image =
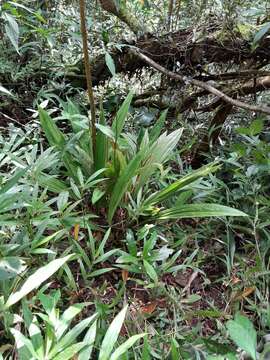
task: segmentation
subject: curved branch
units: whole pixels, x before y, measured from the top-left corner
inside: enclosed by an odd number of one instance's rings
[[[211,85],[195,79],[190,77],[183,76],[177,73],[168,70],[140,52],[139,50],[134,48],[130,48],[131,52],[138,57],[160,72],[171,78],[179,81],[187,85],[188,84],[201,88],[215,95],[219,98],[225,102],[237,107],[250,111],[263,113],[270,114],[270,107],[265,106],[261,106],[251,105],[232,98]]]
[[[124,4],[120,3],[118,8],[113,0],[99,0],[102,9],[114,15],[122,21],[127,24],[130,29],[137,35],[141,35],[145,33],[150,33],[150,32],[146,27],[146,26],[141,24],[138,20],[138,18],[128,11]]]

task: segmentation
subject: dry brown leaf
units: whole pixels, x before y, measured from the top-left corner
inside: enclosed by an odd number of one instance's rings
[[[145,305],[140,308],[141,313],[146,314],[152,314],[156,308],[157,306],[157,302],[155,301],[150,303],[149,303]]]
[[[122,278],[125,283],[128,279],[129,273],[127,270],[123,269],[122,272]]]
[[[74,238],[77,242],[78,240],[79,235],[80,225],[79,224],[75,224],[74,227]]]
[[[254,292],[256,288],[254,287],[247,287],[249,288],[245,288],[243,292],[237,295],[234,299],[234,301],[238,301],[242,300],[247,297]]]

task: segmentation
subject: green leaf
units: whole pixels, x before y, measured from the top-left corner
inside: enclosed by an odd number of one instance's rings
[[[253,359],[256,360],[257,337],[256,332],[250,320],[246,317],[238,313],[233,320],[228,321],[226,326],[229,332],[231,338],[236,344],[240,348],[250,354]]]
[[[109,360],[114,346],[116,343],[125,318],[128,307],[129,306],[125,306],[115,318],[112,322],[107,331],[102,342],[99,355],[99,360]]]
[[[189,218],[213,217],[234,216],[249,216],[241,211],[225,206],[216,204],[202,203],[197,204],[187,204],[178,206],[165,210],[161,211],[155,215],[155,219],[164,220],[172,219]]]
[[[179,130],[174,131],[168,135],[165,131],[157,140],[152,143],[150,147],[148,147],[147,142],[143,147],[145,148],[144,153],[143,166],[140,170],[138,182],[137,180],[136,185],[136,192],[143,187],[151,176],[156,170],[157,167],[159,167],[172,156],[174,150],[178,143],[182,133],[182,129],[177,129]]]
[[[112,125],[112,129],[115,134],[116,139],[118,139],[118,138],[121,133],[123,129],[125,120],[127,116],[129,109],[133,96],[133,91],[130,91],[117,113]]]
[[[48,188],[48,190],[52,192],[59,193],[63,191],[67,191],[68,189],[67,185],[62,181],[58,179],[48,175],[43,174],[38,176],[37,181],[40,186]]]
[[[268,22],[264,24],[262,28],[258,31],[254,37],[253,43],[256,44],[258,44],[270,30],[270,22]]]
[[[16,50],[19,55],[19,29],[18,24],[14,16],[11,15],[5,12],[2,16],[6,21],[5,28],[6,34],[10,40],[12,44]]]
[[[13,96],[11,92],[4,87],[0,85],[0,92],[1,92],[7,95],[12,96]]]
[[[41,331],[38,325],[37,319],[34,318],[34,320],[30,325],[28,329],[30,338],[36,352],[39,358],[42,359],[44,356],[44,343]]]
[[[129,348],[131,348],[134,344],[136,342],[140,339],[146,335],[146,333],[141,334],[135,335],[131,337],[117,348],[113,353],[110,358],[110,360],[117,360],[119,359],[121,355],[125,354]]]
[[[55,329],[55,335],[58,340],[59,340],[66,331],[68,328],[72,320],[75,316],[79,314],[86,305],[85,303],[79,303],[81,304],[76,304],[72,305],[67,309],[64,312],[60,318]]]
[[[131,180],[136,173],[140,165],[143,158],[143,153],[141,150],[130,162],[128,166],[124,169],[122,173],[118,179],[113,189],[111,197],[109,204],[108,217],[109,222],[111,223],[112,221],[113,216],[121,200],[129,185]]]
[[[106,167],[107,157],[107,148],[108,140],[106,135],[97,127],[96,142],[96,149],[94,162],[94,166],[96,171],[100,169],[102,169]],[[104,110],[102,101],[100,101],[100,111],[99,126],[105,126],[106,124]]]
[[[99,189],[100,188],[95,188],[92,195],[92,201],[91,199],[92,204],[94,204],[99,200],[100,200],[105,193],[106,192]]]
[[[257,135],[261,133],[264,127],[264,123],[263,119],[255,119],[251,124],[249,128],[250,132],[250,135],[253,136]]]
[[[60,352],[61,352],[73,343],[82,332],[89,326],[91,322],[95,320],[97,316],[97,314],[92,315],[92,316],[85,319],[80,322],[74,327],[65,335],[57,343],[54,347],[49,354],[49,358],[53,357]]]
[[[116,70],[114,61],[111,55],[107,52],[106,51],[105,57],[105,61],[108,68],[113,76],[116,74]]]
[[[29,351],[34,358],[35,359],[40,359],[35,351],[34,347],[31,341],[22,334],[21,332],[14,328],[13,327],[10,331],[14,337],[19,354],[21,353],[19,352],[25,352],[25,348]]]
[[[81,351],[78,357],[78,360],[87,360],[91,359],[91,356],[95,340],[97,328],[97,321],[95,321],[91,326],[84,337],[83,342],[86,346],[86,348]]]
[[[115,268],[111,268],[113,267],[109,268],[105,268],[94,271],[89,274],[89,277],[96,277],[103,274],[113,270],[115,270]]]
[[[28,278],[19,291],[11,294],[8,299],[5,305],[6,309],[13,305],[19,301],[25,296],[38,287],[51,276],[69,260],[73,255],[71,254],[62,258],[53,260],[53,261],[37,270],[35,273],[28,277]]]
[[[81,342],[74,344],[64,350],[59,354],[56,356],[51,359],[53,360],[65,360],[74,359],[74,355],[78,354],[82,349],[86,346],[84,342]]]
[[[174,195],[180,190],[184,187],[205,176],[212,172],[216,171],[220,166],[216,161],[212,163],[202,167],[195,171],[191,172],[191,173],[184,176],[180,179],[171,184],[164,189],[155,193],[152,195],[143,203],[143,207],[151,205],[151,206],[161,202],[169,198]]]
[[[11,257],[5,257],[1,259],[0,260],[0,281],[4,281],[15,277],[19,274],[23,272],[26,268],[25,262],[18,257],[14,257],[9,256]]]
[[[9,179],[2,185],[0,187],[0,194],[2,194],[6,192],[12,188],[18,181],[26,172],[28,169],[29,168],[17,171],[10,179]]]
[[[115,138],[115,134],[114,133],[109,126],[107,126],[100,124],[96,123],[95,125],[97,129],[109,138],[113,140],[114,142]]]
[[[45,133],[46,137],[48,141],[51,146],[55,146],[62,151],[65,145],[65,138],[63,134],[59,129],[53,120],[50,116],[45,110],[40,107],[39,106],[38,112],[39,110],[39,114],[41,125]]]
[[[158,278],[157,274],[155,270],[151,264],[145,260],[143,260],[143,263],[146,271],[150,278],[156,283],[158,283]]]
[[[159,118],[154,125],[150,132],[149,136],[152,143],[157,140],[164,126],[165,121],[167,116],[168,110],[169,109],[165,109],[161,114]]]
[[[67,191],[63,191],[62,193],[61,191],[57,199],[57,207],[60,212],[63,212],[66,208],[68,205],[69,192]]]

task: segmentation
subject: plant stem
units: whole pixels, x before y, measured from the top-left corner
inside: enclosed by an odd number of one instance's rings
[[[91,67],[89,58],[88,49],[88,40],[86,24],[85,9],[85,0],[80,0],[80,19],[81,31],[83,43],[83,50],[84,60],[85,72],[87,84],[87,90],[90,106],[91,116],[91,120],[89,123],[89,128],[92,140],[93,158],[95,158],[96,150],[96,130],[95,125],[96,115],[95,108],[94,95],[92,81]]]

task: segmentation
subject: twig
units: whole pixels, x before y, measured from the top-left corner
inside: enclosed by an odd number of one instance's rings
[[[270,114],[270,107],[265,106],[261,106],[251,105],[232,98],[224,93],[217,89],[213,86],[201,81],[194,79],[190,77],[186,77],[168,70],[151,59],[142,53],[138,49],[130,48],[130,51],[135,55],[155,69],[173,79],[178,80],[186,84],[190,84],[206,90],[207,91],[215,95],[224,101],[233,105],[234,106],[245,109],[250,111],[263,113]]]
[[[193,272],[188,281],[187,285],[184,287],[183,292],[183,293],[188,292],[186,293],[190,294],[190,289],[192,282],[196,279],[199,274],[199,271],[194,271],[196,272]]]
[[[218,81],[235,80],[244,79],[248,79],[253,77],[256,76],[256,78],[266,76],[270,76],[270,71],[250,70],[243,70],[245,71],[231,72],[223,73],[219,74],[215,74],[201,75],[197,77],[202,81],[208,81],[213,80]]]

